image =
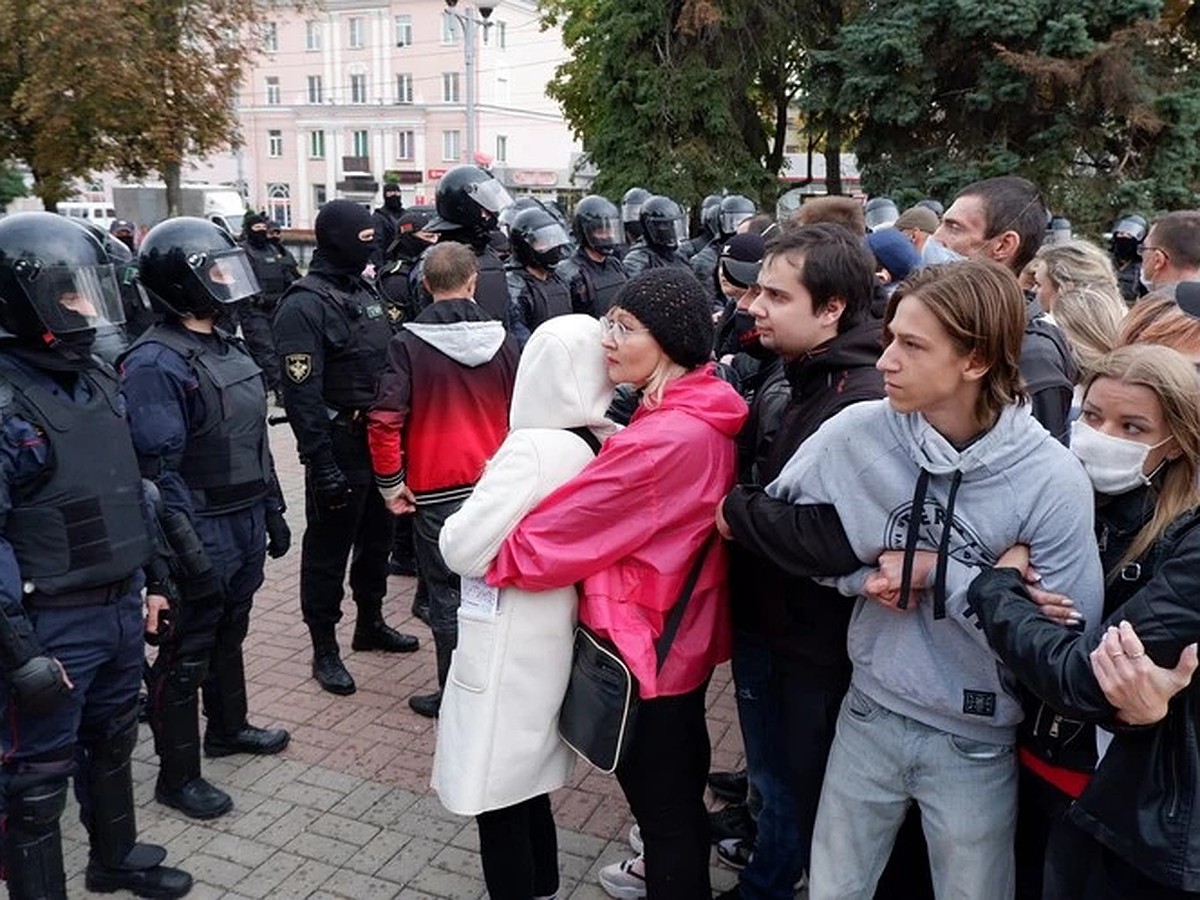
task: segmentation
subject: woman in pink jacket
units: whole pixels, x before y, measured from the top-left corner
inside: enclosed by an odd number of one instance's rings
[[[709,541],[716,507],[735,479],[735,437],[748,412],[734,388],[714,376],[709,362],[712,339],[711,309],[701,286],[689,273],[665,267],[649,271],[627,283],[602,323],[609,378],[616,383],[631,383],[642,391],[641,403],[628,428],[610,438],[582,473],[547,497],[525,517],[504,543],[488,576],[490,584],[542,591],[582,582],[579,620],[614,643],[638,681],[642,700],[629,748],[616,773],[639,825],[645,848],[645,889],[650,900],[687,900],[710,897],[708,871],[709,837],[703,794],[711,753],[705,721],[705,690],[714,666],[730,657],[725,551],[720,541]],[[699,553],[707,555],[673,644],[661,670],[656,673],[655,643]]]

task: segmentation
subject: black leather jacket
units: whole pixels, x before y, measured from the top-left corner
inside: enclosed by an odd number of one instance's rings
[[[980,575],[972,585],[967,597],[995,651],[1025,685],[1065,715],[1098,723],[1117,730],[1113,741],[1087,788],[1067,813],[1073,822],[1152,880],[1183,891],[1200,892],[1200,841],[1195,840],[1200,820],[1200,682],[1194,682],[1171,701],[1167,717],[1155,725],[1143,728],[1122,728],[1092,673],[1089,654],[1099,643],[1107,626],[1126,619],[1133,625],[1151,659],[1160,666],[1174,667],[1184,647],[1200,638],[1200,512],[1192,512],[1175,522],[1151,552],[1155,559],[1151,578],[1100,625],[1078,635],[1044,618],[1026,593],[1017,571],[1000,568]]]

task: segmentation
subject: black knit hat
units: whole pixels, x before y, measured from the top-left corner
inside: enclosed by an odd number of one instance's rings
[[[646,271],[630,280],[622,287],[613,304],[635,316],[649,331],[673,362],[690,369],[710,360],[713,341],[712,306],[698,280],[689,272],[677,267],[662,267]]]

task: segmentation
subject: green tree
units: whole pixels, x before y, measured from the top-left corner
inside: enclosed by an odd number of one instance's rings
[[[1193,206],[1200,162],[1200,82],[1189,66],[1196,52],[1190,11],[1162,19],[1159,0],[1092,0],[1068,5],[1052,0],[883,0],[842,28],[833,47],[813,54],[837,75],[836,113],[860,124],[853,142],[867,190],[907,201],[923,195],[950,197],[969,180],[1016,171],[1040,184],[1056,208],[1094,230],[1120,209]]]

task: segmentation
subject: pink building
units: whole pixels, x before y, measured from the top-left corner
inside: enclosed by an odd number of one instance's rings
[[[309,228],[321,203],[338,196],[377,205],[383,180],[398,180],[403,186],[405,204],[432,203],[437,180],[446,169],[469,160],[466,38],[474,37],[475,161],[489,166],[514,194],[538,193],[550,196],[585,185],[573,183],[572,168],[580,149],[545,87],[565,55],[557,30],[541,31],[534,1],[503,0],[484,22],[475,6],[463,1],[450,11],[442,0],[326,0],[321,11],[300,14],[281,6],[265,37],[265,49],[249,72],[238,102],[244,145],[240,152],[201,163],[185,176],[188,180],[243,181],[251,207],[264,208],[287,227]]]

